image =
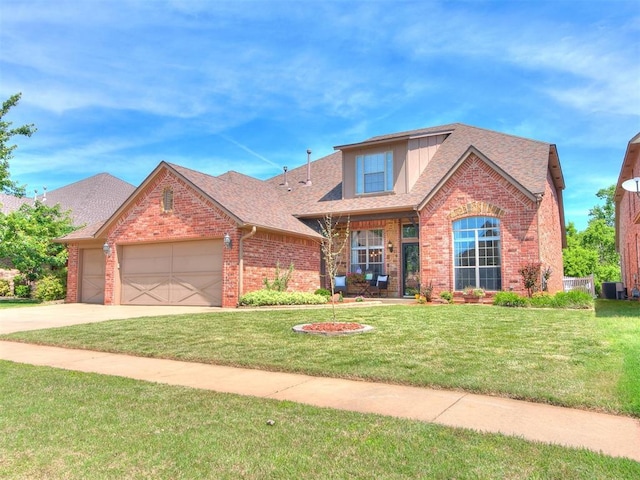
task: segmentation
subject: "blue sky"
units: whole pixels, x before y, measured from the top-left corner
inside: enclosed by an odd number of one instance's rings
[[[104,171],[137,185],[163,160],[216,175],[233,170],[264,179],[305,163],[309,147],[314,159],[334,152],[333,146],[361,141],[371,136],[457,122],[557,144],[567,187],[564,193],[566,218],[582,230],[586,226],[588,210],[597,203],[596,191],[616,182],[628,141],[640,131],[640,1],[590,1],[323,1],[89,0],[0,1],[0,98],[22,91],[22,100],[7,118],[16,124],[35,123],[39,131],[31,138],[15,138],[18,148],[10,165],[13,179],[41,192],[44,185],[50,190]]]

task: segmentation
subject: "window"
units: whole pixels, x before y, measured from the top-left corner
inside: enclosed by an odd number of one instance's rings
[[[161,206],[163,213],[170,213],[173,209],[173,191],[170,187],[166,187],[163,191]]]
[[[383,273],[384,258],[383,257],[384,252],[383,229],[376,230],[366,230],[356,231],[352,233],[351,242],[351,261],[350,272],[370,272],[379,274]]]
[[[413,225],[403,225],[402,228],[402,238],[405,239],[414,239],[419,237],[418,232],[418,228],[416,225],[412,224]]]
[[[361,155],[356,156],[356,194],[361,194],[391,191],[393,188],[393,153],[391,151],[382,153]]]
[[[500,223],[499,219],[488,217],[470,217],[453,222],[455,290],[461,290],[468,286],[483,288],[487,290],[501,290],[501,268]]]

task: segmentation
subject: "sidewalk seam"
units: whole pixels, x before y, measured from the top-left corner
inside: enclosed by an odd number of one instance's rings
[[[296,385],[291,385],[287,387],[280,390],[277,390],[264,396],[263,398],[272,398],[273,396],[278,394],[292,389],[304,384],[308,383],[313,380],[313,378],[309,378],[304,381],[294,384]]]
[[[433,422],[437,422],[438,419],[454,407],[461,401],[470,394],[468,393],[463,393],[456,401],[451,404],[432,419]]]

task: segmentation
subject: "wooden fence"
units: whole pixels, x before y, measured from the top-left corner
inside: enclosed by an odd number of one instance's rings
[[[563,287],[565,292],[578,289],[583,290],[595,297],[595,289],[594,278],[593,274],[589,275],[591,276],[578,278],[576,277],[563,277]]]

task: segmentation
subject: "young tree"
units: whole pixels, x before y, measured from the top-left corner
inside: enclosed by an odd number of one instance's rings
[[[348,246],[350,222],[347,218],[346,230],[339,230],[336,226],[338,222],[334,223],[331,213],[327,213],[320,224],[320,228],[323,238],[321,246],[323,256],[325,263],[326,274],[329,278],[333,310],[333,320],[336,321],[335,304],[333,300],[335,293],[335,278],[338,273],[338,269],[340,264],[339,260]]]
[[[17,210],[6,215],[0,214],[0,259],[7,259],[11,265],[27,276],[29,280],[36,280],[50,272],[62,271],[65,266],[67,258],[67,252],[65,246],[61,244],[53,243],[52,240],[73,231],[72,221],[66,212],[61,212],[59,205],[51,207],[37,201],[34,205],[24,204]]]
[[[0,112],[0,191],[5,193],[22,197],[25,195],[25,187],[19,185],[14,181],[10,179],[9,166],[9,161],[13,156],[13,152],[17,147],[17,145],[8,145],[12,137],[16,135],[21,135],[29,137],[37,130],[33,124],[25,125],[15,128],[11,128],[12,122],[6,121],[5,117],[11,108],[17,105],[21,97],[21,92],[12,96],[2,104]]]

